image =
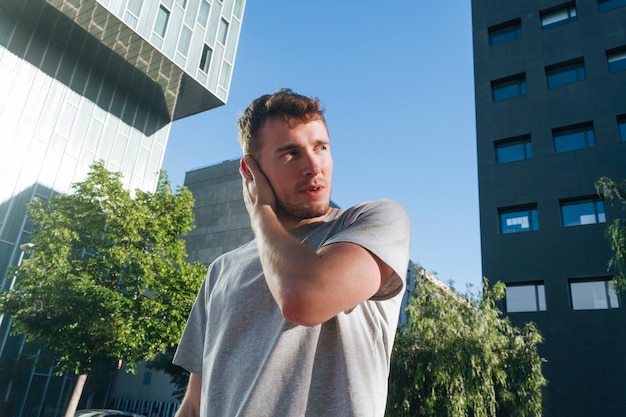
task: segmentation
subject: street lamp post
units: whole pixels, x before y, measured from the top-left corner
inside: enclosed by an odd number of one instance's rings
[[[17,267],[21,266],[25,253],[29,251],[34,248],[34,244],[29,242],[23,244],[19,247],[21,252],[18,260]],[[8,335],[11,325],[10,321],[5,327],[3,333],[2,340],[0,344],[0,358],[3,352]],[[17,277],[15,273],[11,280],[10,285],[8,291],[11,291],[14,287]],[[0,328],[1,330],[4,324],[5,315],[3,312],[0,316]]]

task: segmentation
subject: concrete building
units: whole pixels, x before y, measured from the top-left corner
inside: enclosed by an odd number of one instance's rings
[[[594,182],[603,175],[619,181],[626,177],[626,2],[622,0],[550,0],[524,1],[472,0],[478,169],[483,274],[492,282],[501,281],[507,285],[506,299],[502,307],[514,323],[535,322],[546,339],[539,352],[545,358],[544,373],[549,383],[544,393],[544,416],[626,416],[626,356],[623,351],[626,340],[625,298],[615,293],[607,265],[612,253],[605,231],[607,224],[625,213],[600,199],[595,192]]]
[[[24,254],[19,247],[28,242],[32,226],[25,219],[25,205],[35,197],[46,199],[55,193],[70,191],[72,183],[83,180],[92,161],[103,160],[110,171],[121,171],[128,187],[153,190],[156,185],[171,125],[174,120],[222,105],[227,99],[246,0],[1,0],[0,8],[0,290],[8,290],[13,278],[6,276],[8,266],[17,264]],[[52,378],[52,368],[40,365],[25,372],[0,375],[0,415],[8,417],[54,416],[63,407],[71,381],[66,378]],[[0,324],[0,364],[13,363],[19,357],[39,357],[38,348],[24,346],[22,337],[9,335],[10,317],[2,317]],[[98,405],[92,397],[91,405]]]

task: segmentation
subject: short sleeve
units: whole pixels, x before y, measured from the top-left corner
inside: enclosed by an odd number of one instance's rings
[[[199,291],[197,297],[189,315],[184,331],[174,356],[173,363],[183,368],[192,373],[201,375],[203,367],[202,356],[204,349],[204,341],[207,321],[206,306],[206,292],[208,279],[205,278]]]
[[[324,245],[342,242],[350,242],[360,245],[375,255],[393,269],[395,273],[387,283],[371,299],[377,301],[391,298],[403,290],[408,268],[411,234],[411,227],[408,215],[403,207],[393,200],[385,199],[364,203],[356,207],[348,215],[344,229],[327,240]]]

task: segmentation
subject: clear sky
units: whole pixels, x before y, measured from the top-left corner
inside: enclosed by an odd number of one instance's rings
[[[183,184],[185,172],[242,156],[236,138],[236,120],[252,99],[286,86],[303,95],[318,97],[325,108],[334,160],[333,201],[341,207],[379,198],[392,198],[404,205],[412,221],[411,259],[463,291],[468,283],[479,287],[482,277],[480,255],[471,22],[471,4],[466,0],[429,2],[409,0],[375,1],[351,0],[277,0],[267,1],[249,0],[246,6],[235,66],[227,105],[173,123],[163,166],[174,186]]]

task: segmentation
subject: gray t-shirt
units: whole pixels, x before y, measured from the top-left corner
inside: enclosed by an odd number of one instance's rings
[[[383,416],[386,404],[389,363],[409,261],[410,225],[405,209],[391,200],[378,200],[343,210],[336,209],[321,222],[296,229],[291,234],[309,246],[318,249],[331,243],[350,242],[358,244],[376,255],[395,271],[394,275],[382,289],[370,299],[320,325],[309,327],[294,324],[284,319],[265,282],[255,240],[216,259],[211,265],[190,315],[173,363],[202,376],[201,417],[281,417],[316,416],[331,417],[354,416]]]

